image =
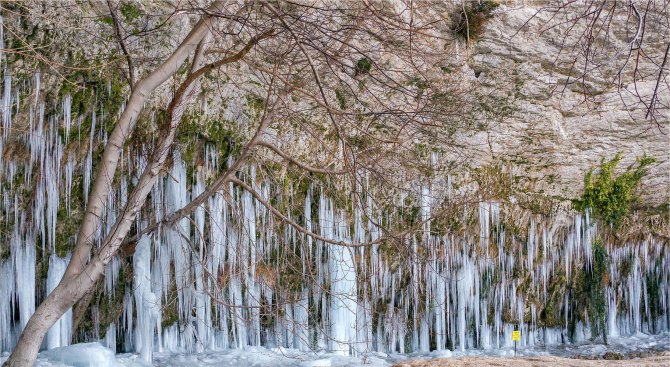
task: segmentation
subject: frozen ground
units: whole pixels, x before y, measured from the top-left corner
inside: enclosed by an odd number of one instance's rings
[[[638,367],[642,366],[647,367],[667,367],[670,363],[670,356],[664,356],[648,357],[641,359],[618,360],[614,361],[610,360],[588,360],[549,356],[517,357],[491,357],[487,356],[475,357],[467,357],[447,358],[401,362],[393,367],[490,367],[494,366],[525,367],[554,366],[552,367]]]
[[[639,334],[631,336],[610,338],[609,345],[588,343],[564,344],[545,346],[524,347],[517,350],[517,356],[554,356],[570,358],[599,358],[609,351],[630,357],[648,354],[654,354],[670,350],[670,333],[666,333],[655,335]],[[411,354],[407,357],[413,359],[422,359],[452,357],[465,357],[494,356],[503,357],[514,356],[514,348],[500,348],[502,349],[482,350],[472,349],[464,351],[436,351],[426,354]]]
[[[307,353],[289,349],[270,349],[258,347],[251,347],[243,350],[238,349],[203,353],[193,355],[158,353],[154,354],[154,365],[169,367],[196,367],[223,366],[246,367],[285,367],[294,366],[299,367],[390,366],[398,363],[415,366],[446,366],[445,361],[431,360],[441,358],[459,358],[458,361],[451,360],[448,365],[473,365],[482,364],[492,358],[477,359],[471,357],[510,357],[514,355],[513,349],[452,351],[444,351],[421,354],[399,355],[389,355],[382,353],[373,353],[358,357],[347,357],[326,353]],[[591,358],[598,359],[608,352],[614,352],[628,358],[661,354],[665,351],[670,351],[670,333],[650,336],[642,334],[634,336],[612,339],[609,345],[591,344],[587,343],[544,347],[541,346],[518,348],[518,356],[533,357],[544,357],[525,359],[529,363],[557,363],[560,359],[544,358],[550,356],[573,358]],[[109,350],[96,343],[88,343],[53,349],[40,354],[36,367],[145,367],[136,354],[122,354],[114,356]],[[589,365],[587,361],[575,361],[565,365]],[[657,362],[661,365],[670,360],[667,356]],[[0,363],[7,359],[7,354],[0,357]],[[524,365],[524,360],[514,360]]]

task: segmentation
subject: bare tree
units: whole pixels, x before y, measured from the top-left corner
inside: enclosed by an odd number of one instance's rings
[[[455,103],[461,90],[449,85],[440,69],[440,50],[445,40],[440,35],[440,14],[428,4],[401,3],[397,4],[367,3],[353,4],[248,2],[232,5],[217,1],[206,7],[191,4],[170,14],[197,14],[201,18],[168,57],[152,68],[135,59],[117,12],[119,3],[107,2],[111,27],[127,67],[126,79],[131,92],[122,114],[116,122],[96,168],[96,173],[71,260],[62,281],[39,306],[25,328],[5,366],[29,366],[35,359],[45,334],[61,315],[91,291],[109,263],[124,246],[132,246],[139,237],[161,227],[167,227],[192,214],[210,197],[232,183],[249,192],[280,221],[288,224],[307,236],[333,245],[351,247],[367,246],[381,241],[350,243],[328,239],[296,222],[257,193],[239,174],[262,151],[307,173],[324,175],[344,183],[351,191],[357,205],[365,209],[365,180],[373,180],[392,189],[407,188],[408,176],[420,177],[420,167],[412,160],[419,141],[426,137],[439,141],[450,139],[444,130],[463,103],[442,104],[448,97]],[[139,227],[135,219],[142,210],[155,182],[163,173],[175,144],[175,138],[189,104],[202,93],[220,90],[223,81],[255,97],[257,116],[249,122],[245,143],[227,167],[200,195],[161,222]],[[175,84],[151,154],[125,204],[118,211],[114,225],[98,240],[97,235],[124,146],[132,137],[138,120],[149,97],[169,79]],[[384,240],[400,244],[400,239],[418,227],[396,231],[379,224]],[[315,159],[300,156],[286,148],[296,144],[316,147],[323,153]],[[389,174],[389,170],[401,166],[406,167],[400,175]],[[188,59],[191,65],[187,73],[179,71]]]
[[[459,2],[454,8],[433,2],[368,2],[353,3],[252,1],[236,3],[216,1],[206,6],[196,1],[153,8],[161,19],[129,28],[118,1],[106,1],[84,12],[91,17],[102,17],[118,51],[108,62],[122,70],[130,93],[122,113],[115,122],[100,159],[70,263],[60,284],[42,303],[26,326],[6,366],[32,365],[47,330],[77,301],[79,317],[88,306],[93,289],[114,257],[131,255],[139,238],[193,216],[215,194],[230,199],[236,191],[246,193],[269,212],[273,220],[291,227],[305,238],[348,249],[380,244],[390,247],[409,261],[420,261],[422,254],[407,247],[408,239],[430,231],[430,217],[422,216],[412,223],[372,223],[382,235],[374,239],[343,241],[325,237],[292,215],[291,210],[261,193],[246,170],[251,165],[273,180],[277,169],[299,172],[299,176],[345,188],[350,203],[371,219],[373,211],[385,206],[399,206],[393,194],[422,190],[419,184],[434,171],[426,144],[459,151],[467,149],[454,140],[454,130],[469,128],[474,93],[444,72],[444,46],[454,41],[443,36],[454,29],[441,12],[454,10],[465,16],[458,21],[468,42],[473,36],[465,4]],[[589,89],[592,78],[604,78],[620,89],[623,103],[643,106],[644,117],[661,127],[667,105],[668,42],[658,35],[667,34],[667,4],[649,0],[645,3],[595,0],[583,3],[569,2],[549,3],[537,15],[549,15],[540,32],[562,34],[556,65],[569,66],[571,76],[564,87],[582,88],[587,103],[597,99]],[[239,148],[225,157],[230,160],[192,201],[157,222],[138,222],[138,215],[151,210],[144,205],[158,179],[165,175],[178,135],[194,102],[209,97],[221,103],[233,95],[243,95],[252,116],[236,122],[239,132],[234,143]],[[124,204],[118,209],[111,229],[103,232],[102,219],[118,173],[122,152],[139,133],[136,123],[156,103],[160,112],[146,165],[139,168],[138,179]],[[24,39],[20,48],[2,50],[30,57],[57,73],[65,67],[50,59]],[[179,43],[164,56],[142,55],[155,38]],[[195,17],[199,19],[181,41],[176,41],[179,26],[171,22]],[[209,292],[216,302],[227,302],[217,296],[224,272],[203,275],[214,282]],[[615,35],[611,23],[622,20],[631,26],[624,36]],[[444,194],[436,192],[436,202],[444,202],[443,210],[455,210]],[[186,251],[195,252],[196,244],[186,241]],[[303,272],[287,258],[281,263]],[[640,83],[653,86],[643,90]]]

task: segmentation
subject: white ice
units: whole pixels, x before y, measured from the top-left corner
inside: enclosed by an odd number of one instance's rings
[[[390,366],[406,359],[424,359],[472,356],[514,356],[514,349],[510,347],[495,349],[472,349],[451,351],[445,350],[405,355],[373,352],[356,356],[345,356],[334,353],[322,353],[306,352],[296,349],[278,348],[248,347],[244,349],[231,349],[192,354],[162,353],[154,353],[153,365],[168,367],[198,367],[221,366],[248,367],[339,367]],[[640,333],[634,336],[613,338],[608,345],[587,343],[567,344],[546,347],[542,346],[522,347],[517,349],[517,356],[535,356],[550,355],[564,357],[591,356],[600,357],[606,352],[611,351],[626,354],[632,352],[654,351],[658,352],[670,349],[670,334],[666,332],[658,335],[648,335]],[[54,349],[40,353],[36,367],[143,367],[149,365],[137,354],[120,354],[115,356],[112,351],[97,343],[84,343]],[[0,364],[9,356],[6,352],[0,359]]]

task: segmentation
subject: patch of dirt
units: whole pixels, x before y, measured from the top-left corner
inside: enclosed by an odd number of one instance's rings
[[[578,367],[595,366],[605,366],[609,367],[620,366],[670,366],[670,352],[666,352],[661,355],[646,358],[623,360],[590,360],[566,358],[549,356],[520,357],[516,358],[510,357],[475,357],[443,358],[427,360],[422,360],[404,361],[393,366],[395,367],[463,367],[488,366],[515,367],[556,366]]]

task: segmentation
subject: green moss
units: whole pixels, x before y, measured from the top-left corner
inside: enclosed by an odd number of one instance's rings
[[[243,139],[239,132],[234,128],[235,124],[230,121],[224,120],[217,120],[203,121],[202,116],[198,113],[193,112],[183,117],[183,122],[179,125],[176,137],[178,148],[182,155],[183,160],[187,163],[187,174],[188,182],[193,182],[193,170],[202,162],[203,146],[210,143],[219,153],[221,168],[225,165],[229,156],[236,156],[240,154],[243,144],[239,144]]]
[[[303,268],[303,258],[302,254],[304,242],[297,238],[295,243],[291,240],[281,246],[272,249],[268,256],[261,260],[257,265],[257,275],[262,281],[275,287],[281,291],[278,297],[288,297],[289,299],[284,301],[293,302],[302,291],[306,280],[317,274],[310,274],[309,271],[316,268],[315,264],[307,268]],[[280,237],[288,238],[283,231],[276,235]]]
[[[162,321],[161,325],[163,329],[164,329],[173,325],[179,321],[178,315],[174,312],[166,312],[166,308],[164,308],[163,311]]]
[[[479,188],[479,193],[483,200],[494,200],[507,201],[514,192],[514,184],[508,173],[506,173],[501,163],[498,163],[479,167],[473,170],[474,179],[477,183]]]
[[[250,112],[252,116],[257,116],[262,112],[265,107],[265,101],[262,97],[255,95],[247,95],[246,98],[247,103],[247,107]]]
[[[372,65],[372,60],[366,57],[362,57],[364,58],[359,59],[356,64],[355,67],[355,76],[366,74],[370,72],[373,64]]]
[[[408,82],[408,86],[412,86],[417,88],[418,90],[423,91],[429,88],[430,86],[429,82],[425,79],[417,76],[413,76]]]
[[[65,256],[73,249],[75,236],[78,232],[84,207],[83,190],[81,185],[82,177],[76,176],[73,181],[70,202],[70,214],[67,210],[67,204],[65,201],[65,196],[62,196],[57,215],[57,223],[58,229],[56,232],[55,252],[60,258]]]
[[[38,252],[38,260],[36,272],[36,278],[41,280],[42,279],[46,279],[48,275],[49,265],[49,255],[42,250],[42,246],[37,245],[36,248]],[[41,238],[37,238],[35,244],[41,244]]]
[[[401,228],[411,228],[416,227],[419,223],[421,219],[420,217],[421,213],[421,207],[414,205],[409,205],[406,207],[401,209],[400,218],[402,223],[400,223]]]
[[[305,275],[302,271],[302,266],[299,251],[291,251],[292,253],[284,258],[284,260],[279,268],[278,281],[279,288],[290,292],[299,293],[302,291]],[[294,247],[298,249],[299,245]]]
[[[163,303],[161,312],[162,316],[162,329],[173,325],[179,321],[179,317],[177,307],[177,291],[176,284],[172,283],[169,290],[167,298],[168,302]]]
[[[345,110],[347,107],[347,103],[346,98],[344,94],[344,92],[339,89],[336,89],[335,92],[336,98],[338,102],[338,104],[341,110]]]
[[[551,215],[554,209],[554,204],[557,200],[557,198],[544,195],[540,193],[522,193],[519,195],[517,195],[518,203],[519,207],[529,210],[532,213],[547,216]]]
[[[564,319],[561,313],[561,309],[563,300],[563,295],[565,292],[567,283],[564,271],[559,270],[551,277],[547,291],[548,296],[544,304],[544,307],[540,314],[540,320],[544,327],[554,328],[563,326]]]
[[[129,2],[121,4],[119,11],[124,18],[124,19],[128,21],[132,21],[142,16],[142,13],[140,9],[137,5],[137,4],[130,2]]]
[[[631,208],[639,199],[635,192],[641,180],[647,173],[647,169],[656,159],[646,156],[639,158],[620,175],[615,176],[615,171],[622,157],[620,153],[608,162],[601,161],[599,172],[595,175],[593,169],[587,172],[584,181],[585,186],[583,195],[573,202],[575,209],[582,211],[591,209],[594,216],[606,223],[618,228],[629,213]]]
[[[609,281],[608,275],[609,261],[609,256],[601,241],[596,241],[593,245],[593,253],[591,273],[592,282],[591,287],[592,292],[590,300],[589,311],[591,320],[592,334],[594,336],[602,335],[606,343],[607,342],[606,335],[607,335],[606,324],[606,310],[607,310],[605,289]]]
[[[575,312],[572,316],[576,318],[572,321],[573,325],[576,321],[588,321],[583,317],[587,315],[591,326],[591,334],[593,339],[602,336],[607,344],[606,315],[607,306],[606,301],[606,289],[609,282],[609,257],[601,240],[593,242],[592,249],[592,260],[590,265],[586,264],[575,274],[572,299],[576,310],[584,310],[584,312]]]
[[[282,179],[282,188],[274,195],[270,196],[270,204],[281,212],[287,214],[301,225],[305,225],[304,212],[305,200],[312,187],[318,188],[319,187],[323,190],[330,191],[326,175],[320,174],[307,173],[300,169],[296,169],[289,167],[285,172]],[[318,189],[311,190],[311,214],[312,222],[318,222]],[[284,168],[280,163],[275,167],[269,168],[269,175],[276,175]],[[336,194],[331,197],[338,197]]]
[[[99,21],[105,24],[112,26],[114,23],[114,21],[112,17],[110,16],[105,16],[98,18],[98,22]]]
[[[356,135],[346,136],[347,143],[352,147],[358,150],[365,150],[371,147],[375,143],[370,137],[360,134],[362,135]]]
[[[447,202],[440,208],[436,210],[431,221],[431,234],[438,236],[443,236],[452,233],[459,233],[464,234],[466,229],[474,215],[474,211],[470,210],[466,207],[449,202]]]
[[[91,298],[89,306],[81,317],[76,330],[73,330],[73,340],[76,342],[87,342],[96,336],[91,334],[94,328],[93,310],[97,308],[97,320],[101,337],[103,337],[111,323],[117,323],[123,313],[123,305],[125,292],[132,289],[132,270],[130,264],[123,259],[121,262],[119,273],[115,287],[109,294],[105,289],[105,282],[100,281],[96,283],[96,287],[92,290],[93,294]],[[118,341],[120,347],[121,340]]]
[[[227,121],[215,121],[209,123],[207,127],[207,136],[216,146],[221,155],[222,158],[239,155],[242,145],[238,143],[241,141],[241,136],[230,127],[234,125]]]
[[[74,244],[74,237],[78,230],[80,221],[78,215],[66,215],[66,211],[64,208],[60,208],[58,214],[58,229],[56,232],[55,252],[57,256],[62,257],[66,256],[72,249]]]
[[[9,258],[10,254],[9,247],[5,245],[1,244],[0,245],[0,260],[4,260],[8,258]]]
[[[631,255],[624,257],[619,265],[620,278],[621,277],[623,279],[627,278],[630,274],[631,273],[634,262],[634,257]]]
[[[646,300],[648,307],[651,320],[657,320],[663,311],[658,306],[664,303],[661,300],[661,292],[662,282],[660,274],[653,273],[646,276],[647,292],[648,296]],[[654,332],[658,332],[656,329],[656,322],[651,322],[652,327],[654,328]],[[656,261],[658,265],[662,266],[660,259]]]
[[[71,52],[68,56],[68,63],[82,66],[65,75],[60,88],[54,93],[49,92],[46,99],[62,100],[69,95],[71,99],[71,112],[73,116],[85,116],[83,123],[79,128],[75,127],[70,130],[69,142],[74,142],[80,133],[84,135],[90,132],[92,112],[96,113],[98,117],[98,126],[103,126],[108,132],[112,130],[117,120],[117,114],[126,97],[126,85],[118,72],[99,68],[103,61],[85,59],[83,55]],[[59,132],[64,136],[64,131],[62,127]],[[61,108],[56,104],[53,108]]]

